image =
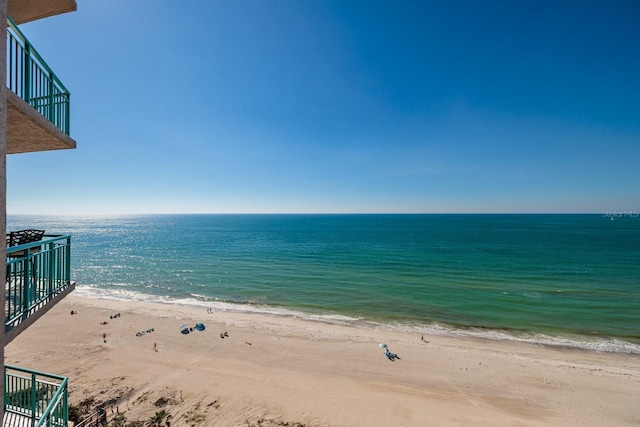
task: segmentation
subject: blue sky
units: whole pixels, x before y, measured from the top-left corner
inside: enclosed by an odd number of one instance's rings
[[[590,212],[640,210],[640,1],[454,1],[192,0],[179,2],[162,0],[78,0],[78,11],[22,25],[21,29],[71,92],[71,134],[79,146],[76,150],[10,155],[7,159],[7,209],[9,214],[231,213],[258,212]],[[34,169],[40,182],[34,185]]]

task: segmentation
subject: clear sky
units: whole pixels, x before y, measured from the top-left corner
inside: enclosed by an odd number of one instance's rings
[[[21,29],[71,92],[71,135],[77,142],[78,149],[13,155],[7,157],[7,209],[10,214],[48,214],[310,212],[567,212],[640,211],[640,1],[527,1],[223,0],[78,0],[78,11],[23,25]]]

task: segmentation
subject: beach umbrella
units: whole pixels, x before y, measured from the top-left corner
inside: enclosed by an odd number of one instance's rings
[[[387,348],[387,344],[386,343],[382,343],[378,345],[380,346],[378,347],[383,348]]]

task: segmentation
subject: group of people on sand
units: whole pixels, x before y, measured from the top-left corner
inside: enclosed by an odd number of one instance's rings
[[[186,325],[188,324],[183,324],[181,327],[181,333],[186,335],[195,330],[200,331],[204,331],[206,327],[205,326],[204,324],[199,322],[194,327],[190,327]]]
[[[193,327],[187,327],[185,324],[181,331],[183,334],[187,334],[195,330],[202,331],[206,328],[203,323],[198,323]],[[136,336],[140,337],[150,333],[155,329],[151,328],[146,330],[136,332]],[[229,335],[227,331],[225,331],[220,334],[220,339],[229,338]],[[121,317],[121,313],[117,313],[109,316],[111,320]],[[106,343],[107,333],[102,333],[103,342]],[[153,351],[157,352],[157,343],[154,342],[153,347]],[[207,311],[210,315],[215,310],[208,308]],[[101,325],[106,325],[110,322],[104,321],[100,322]],[[71,314],[73,315],[79,313],[72,309]],[[252,342],[244,342],[248,345],[252,345]],[[397,358],[397,355],[394,356]]]
[[[154,329],[152,328],[149,329],[137,332],[136,335],[137,336],[139,337],[149,333],[154,332]]]

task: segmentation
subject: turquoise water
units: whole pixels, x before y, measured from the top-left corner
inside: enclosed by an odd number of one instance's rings
[[[168,215],[104,217],[59,217],[9,216],[7,229],[35,228],[72,235],[72,274],[78,285],[76,293],[96,297],[200,305],[226,310],[274,313],[370,327],[399,328],[418,332],[483,336],[587,347],[601,350],[640,353],[640,218],[633,215],[615,217],[595,215]]]

